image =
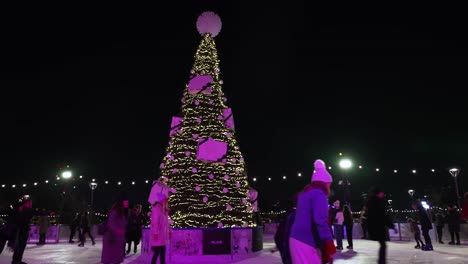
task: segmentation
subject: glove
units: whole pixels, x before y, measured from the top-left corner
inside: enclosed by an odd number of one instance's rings
[[[333,240],[331,240],[326,242],[322,250],[322,261],[325,263],[332,263],[333,261],[333,256],[336,252],[336,248]]]

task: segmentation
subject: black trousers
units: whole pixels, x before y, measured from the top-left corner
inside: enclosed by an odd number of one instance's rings
[[[155,246],[157,247],[152,247],[152,248],[154,252],[152,259],[151,264],[156,264],[157,260],[160,254],[160,264],[165,264],[165,260],[166,246]]]
[[[367,223],[365,223],[361,224],[361,225],[363,233],[363,238],[368,238],[367,231]]]
[[[46,242],[46,233],[42,233],[44,234],[40,234],[39,239],[39,244],[45,244]]]
[[[416,241],[418,246],[421,244],[421,246],[424,246],[423,240],[422,242],[420,235],[420,232],[415,232],[414,237]]]
[[[422,227],[422,231],[424,239],[426,243],[426,245],[432,245],[431,239],[429,235],[429,229],[423,228]]]
[[[436,227],[438,238],[439,243],[441,240],[442,242],[443,232],[443,226],[436,226]]]
[[[353,226],[352,224],[350,225],[346,225],[346,234],[348,245],[348,246],[353,247],[353,240],[352,236],[353,232]]]
[[[16,246],[14,250],[12,261],[13,264],[18,264],[22,262],[23,254],[27,244],[27,242],[29,235],[29,229],[20,229],[18,235],[18,239],[16,242]]]
[[[84,244],[85,242],[85,237],[87,233],[88,235],[91,239],[93,243],[94,241],[94,239],[89,230],[80,230],[80,232],[79,236],[81,244]]]
[[[451,242],[455,242],[454,239],[456,235],[456,243],[460,243],[460,237],[459,232],[457,232],[451,231],[450,234],[451,238]]]
[[[72,241],[76,233],[76,227],[71,226],[70,229],[70,234],[69,241]]]
[[[386,262],[386,244],[385,240],[380,240],[379,242],[380,246],[378,260],[378,264],[385,264]]]

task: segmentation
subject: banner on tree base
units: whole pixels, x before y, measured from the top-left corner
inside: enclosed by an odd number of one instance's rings
[[[172,233],[172,237],[170,245],[171,250],[171,254],[181,256],[201,256],[203,253],[203,234],[202,230],[190,229],[185,230],[177,230]]]
[[[204,229],[203,232],[203,255],[216,255],[231,254],[231,229]]]
[[[232,249],[232,254],[240,255],[252,253],[253,252],[252,247],[252,229],[232,229],[231,241]]]

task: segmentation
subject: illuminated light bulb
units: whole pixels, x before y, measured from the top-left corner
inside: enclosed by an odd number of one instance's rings
[[[110,182],[106,181],[105,180],[105,184],[108,184]]]
[[[376,168],[377,173],[379,170],[379,168]]]
[[[360,169],[362,169],[362,166],[360,165],[357,167]]]
[[[412,173],[415,174],[416,172],[416,170],[412,170]]]
[[[283,176],[283,178],[285,181],[287,177],[285,176]]]
[[[119,180],[118,185],[121,185],[121,182]]]
[[[47,180],[45,181],[46,185],[49,181]]]
[[[37,186],[39,184],[36,182],[34,182],[34,186]]]
[[[131,184],[134,185],[135,185],[135,182],[133,180]]]
[[[21,186],[25,187],[28,185],[24,184]]]
[[[394,169],[394,173],[397,173],[399,171],[395,170]]]
[[[254,183],[257,179],[255,178],[253,178]]]

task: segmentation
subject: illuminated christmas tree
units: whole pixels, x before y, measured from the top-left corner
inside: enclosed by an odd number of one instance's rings
[[[162,176],[165,182],[173,191],[169,198],[170,214],[174,227],[214,227],[253,226],[253,208],[247,196],[249,188],[244,161],[235,137],[234,123],[231,109],[226,104],[227,100],[221,88],[223,83],[220,77],[219,59],[214,39],[221,29],[221,20],[214,12],[205,12],[197,19],[197,29],[203,37],[198,47],[188,83],[184,90],[182,101],[182,117],[173,117],[171,126],[169,146],[160,166]]]

